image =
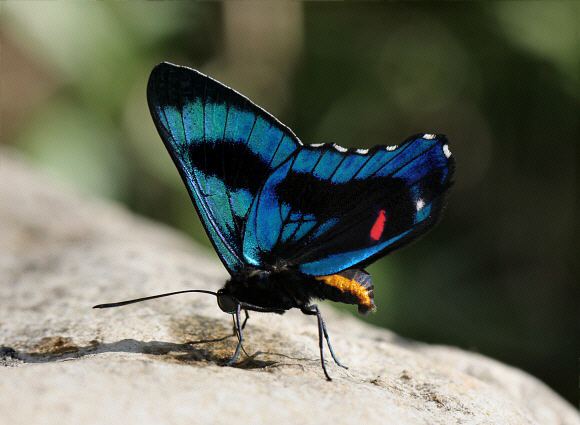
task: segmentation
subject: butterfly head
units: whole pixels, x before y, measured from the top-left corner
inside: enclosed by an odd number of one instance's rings
[[[223,288],[217,292],[217,302],[219,307],[222,311],[226,313],[231,314],[235,313],[238,305],[240,301],[237,300]]]

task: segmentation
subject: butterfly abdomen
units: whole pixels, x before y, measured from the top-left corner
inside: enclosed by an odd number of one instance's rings
[[[319,297],[325,299],[350,304],[357,304],[359,313],[365,314],[371,311],[375,310],[374,297],[374,291],[370,275],[363,271],[359,270],[347,270],[338,274],[316,277],[315,279],[323,285],[320,288],[321,293]]]

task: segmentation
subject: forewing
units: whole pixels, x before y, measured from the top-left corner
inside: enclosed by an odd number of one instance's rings
[[[179,171],[216,251],[229,272],[233,273],[244,266],[242,247],[243,228],[252,202],[272,170],[285,161],[301,144],[291,131],[269,114],[235,91],[195,70],[163,62],[155,67],[150,76],[147,93],[150,110],[159,133]]]
[[[250,210],[244,237],[243,253],[245,261],[252,264],[284,265],[297,268],[303,273],[315,276],[330,275],[349,268],[361,268],[377,258],[409,242],[425,232],[436,222],[444,203],[444,198],[452,180],[454,163],[444,136],[422,135],[411,138],[399,146],[381,146],[368,150],[347,151],[335,145],[311,146],[302,147],[269,176]]]

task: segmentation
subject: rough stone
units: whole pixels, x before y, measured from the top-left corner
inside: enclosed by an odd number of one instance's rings
[[[221,424],[324,423],[343,424],[580,424],[578,412],[542,383],[523,372],[480,355],[448,347],[413,342],[322,306],[336,351],[350,369],[344,370],[328,363],[333,382],[325,381],[318,360],[316,320],[293,311],[283,316],[252,314],[247,329],[246,355],[236,367],[221,366],[235,348],[231,320],[218,309],[214,298],[200,294],[190,294],[108,310],[92,310],[93,304],[189,288],[217,289],[227,276],[218,260],[183,236],[165,226],[135,216],[119,206],[82,195],[58,185],[27,166],[11,152],[0,152],[0,424],[11,424]]]

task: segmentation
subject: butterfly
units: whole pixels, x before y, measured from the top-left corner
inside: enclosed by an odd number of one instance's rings
[[[244,328],[250,311],[282,314],[293,307],[317,318],[321,366],[326,377],[330,381],[324,358],[324,339],[336,364],[343,366],[334,353],[323,318],[314,300],[328,300],[357,305],[359,312],[365,313],[375,309],[371,276],[364,270],[371,262],[421,236],[436,223],[444,206],[446,195],[453,179],[454,161],[445,136],[432,134],[415,135],[399,145],[377,146],[370,149],[347,149],[335,144],[303,144],[291,130],[267,112],[236,91],[193,69],[168,63],[160,63],[151,72],[147,90],[148,105],[156,127],[183,180],[208,236],[231,277],[219,291],[193,290],[180,291],[116,303],[102,304],[95,308],[113,307],[185,292],[201,292],[216,296],[219,308],[233,317],[237,346],[227,365],[235,364],[242,348]]]

